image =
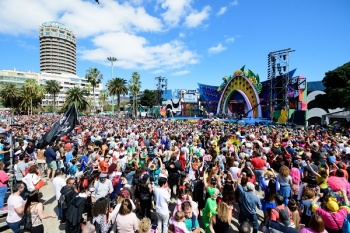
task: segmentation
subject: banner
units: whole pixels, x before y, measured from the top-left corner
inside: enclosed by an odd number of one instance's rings
[[[69,133],[79,124],[78,119],[78,115],[77,110],[75,104],[73,104],[64,114],[60,119],[52,125],[49,131],[45,133],[41,139],[38,142],[36,147],[38,148],[42,148],[48,145],[53,142],[57,139]]]

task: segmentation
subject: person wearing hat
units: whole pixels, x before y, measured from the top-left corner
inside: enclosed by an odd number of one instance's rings
[[[107,179],[107,173],[103,173],[101,172],[99,176],[99,180],[94,184],[95,191],[93,195],[92,195],[96,201],[97,200],[102,197],[105,197],[113,192],[113,186],[111,180]]]
[[[344,221],[348,214],[350,214],[349,201],[346,190],[342,189],[341,192],[343,196],[344,200],[344,205],[340,206],[339,205],[336,198],[332,197],[330,197],[326,198],[325,203],[325,207],[327,208],[323,209],[315,203],[319,200],[319,198],[323,196],[322,193],[318,194],[312,201],[311,204],[311,210],[318,215],[321,216],[324,222],[325,228],[329,233],[343,233],[342,228]]]
[[[279,213],[279,217],[278,221],[270,220],[268,222],[266,226],[266,229],[264,229],[264,232],[277,232],[292,233],[296,233],[298,232],[296,228],[295,230],[294,224],[290,221],[290,216],[287,210],[280,210]]]

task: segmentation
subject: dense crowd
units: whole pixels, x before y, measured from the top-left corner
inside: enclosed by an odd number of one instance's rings
[[[128,233],[137,231],[141,233],[198,232],[202,229],[206,232],[228,232],[234,217],[239,221],[238,232],[270,232],[331,233],[350,232],[349,184],[350,150],[349,129],[336,124],[330,128],[317,126],[306,129],[259,125],[240,125],[212,120],[199,120],[177,121],[162,119],[121,119],[106,117],[82,117],[78,126],[69,134],[52,143],[45,148],[36,148],[36,142],[59,117],[29,116],[16,117],[17,126],[0,126],[0,133],[12,133],[14,142],[14,164],[13,175],[4,172],[5,164],[0,161],[0,208],[8,212],[7,223],[13,232],[44,232],[43,219],[50,218],[63,224],[66,232],[109,232]],[[58,209],[57,216],[46,215],[40,199],[40,189],[47,182],[53,182]],[[7,206],[3,205],[8,181],[13,179],[13,193],[7,200]],[[3,147],[5,136],[0,143],[0,154],[12,152]],[[263,216],[258,215],[257,209],[261,209]]]

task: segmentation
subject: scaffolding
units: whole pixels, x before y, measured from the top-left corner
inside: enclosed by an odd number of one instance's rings
[[[269,82],[269,88],[268,103],[270,110],[270,115],[271,121],[273,118],[273,112],[276,110],[285,109],[287,112],[289,108],[288,93],[288,86],[290,77],[289,76],[289,53],[296,51],[289,48],[285,49],[276,51],[268,53],[268,62],[267,79]]]

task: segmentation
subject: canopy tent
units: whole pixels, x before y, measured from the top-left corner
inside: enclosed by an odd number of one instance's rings
[[[348,110],[344,111],[342,111],[331,113],[326,114],[322,115],[322,124],[329,124],[329,120],[332,119],[343,119],[347,121],[348,123],[350,120],[350,111]]]

